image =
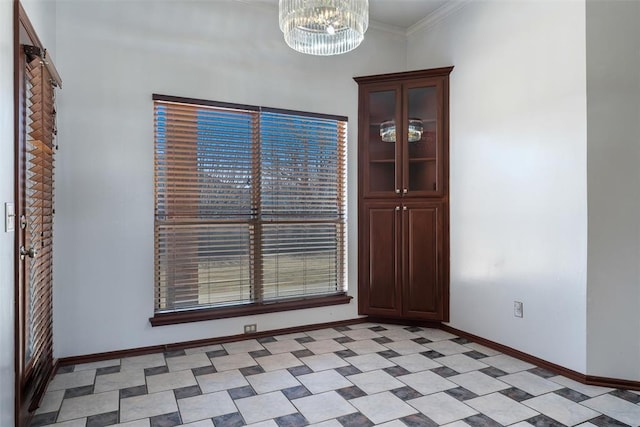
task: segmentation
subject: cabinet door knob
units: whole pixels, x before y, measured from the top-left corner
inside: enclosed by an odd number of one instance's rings
[[[407,207],[405,206],[403,206],[403,211],[406,211],[407,209]]]
[[[400,209],[400,206],[396,206],[395,209],[397,211],[401,210]]]
[[[407,194],[408,193],[408,189],[406,188],[404,188],[402,192],[404,193],[402,194]]]
[[[398,194],[400,194],[400,189],[395,189],[395,193]]]

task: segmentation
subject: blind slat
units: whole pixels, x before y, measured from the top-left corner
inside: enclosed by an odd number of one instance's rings
[[[204,105],[155,101],[155,159],[156,213],[155,230],[156,312],[213,306],[225,306],[344,292],[345,178],[346,121],[281,110],[257,111],[240,107]]]

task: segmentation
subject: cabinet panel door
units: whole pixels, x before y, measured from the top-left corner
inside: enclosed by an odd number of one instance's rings
[[[442,297],[441,293],[442,273],[441,263],[442,255],[442,217],[443,211],[441,203],[405,203],[403,210],[403,258],[404,262],[403,283],[403,315],[413,318],[440,320],[442,315]]]
[[[403,170],[402,184],[404,193],[411,197],[423,197],[440,196],[443,192],[443,180],[445,156],[443,140],[444,136],[443,117],[443,78],[433,78],[420,81],[409,81],[404,86],[403,97],[405,105],[403,112],[403,122],[405,126],[403,138],[404,146],[402,164],[406,166]]]
[[[363,214],[364,226],[361,230],[362,234],[362,248],[359,256],[362,257],[361,282],[360,290],[364,293],[359,296],[361,314],[380,315],[401,315],[401,279],[399,245],[401,233],[400,206],[394,203],[371,203],[365,204]]]
[[[374,85],[361,92],[363,108],[360,113],[360,122],[368,124],[360,127],[359,139],[360,143],[361,161],[360,166],[362,173],[360,187],[364,193],[364,197],[383,197],[394,196],[400,192],[402,176],[399,160],[401,156],[401,143],[396,141],[400,131],[396,135],[396,125],[400,119],[401,90],[399,85],[383,84],[385,85]]]

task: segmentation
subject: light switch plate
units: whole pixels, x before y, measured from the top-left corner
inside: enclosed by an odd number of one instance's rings
[[[15,230],[15,210],[14,203],[10,203],[9,202],[5,203],[5,232],[10,232]]]

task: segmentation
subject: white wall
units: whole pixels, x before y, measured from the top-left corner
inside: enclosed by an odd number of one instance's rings
[[[590,375],[640,380],[640,264],[640,119],[640,4],[636,1],[596,1],[588,0],[586,4],[588,139],[589,236],[588,267],[588,347],[587,370]]]
[[[586,372],[586,266],[587,242],[585,22],[585,4],[577,1],[482,1],[470,3],[435,26],[409,36],[407,53],[409,69],[454,65],[451,81],[451,169],[450,173],[451,215],[451,325],[580,372]],[[515,300],[524,302],[524,319],[514,318],[513,305]]]
[[[153,315],[153,113],[151,94],[155,93],[344,115],[349,116],[349,243],[349,293],[356,297],[356,195],[357,89],[353,76],[402,70],[406,60],[404,38],[369,30],[364,43],[354,52],[337,57],[311,57],[294,52],[284,45],[277,21],[277,10],[231,1],[98,1],[60,0],[57,6],[57,64],[65,83],[58,99],[60,149],[56,167],[57,193],[54,330],[55,356],[61,357],[222,336],[241,333],[243,324],[257,323],[260,331],[357,317],[357,303],[299,311],[152,328],[147,319]]]
[[[4,225],[5,203],[14,201],[14,169],[13,82],[13,2],[9,0],[0,0],[0,426],[12,426],[14,422],[14,313],[14,257],[13,253],[15,232],[6,233]]]

